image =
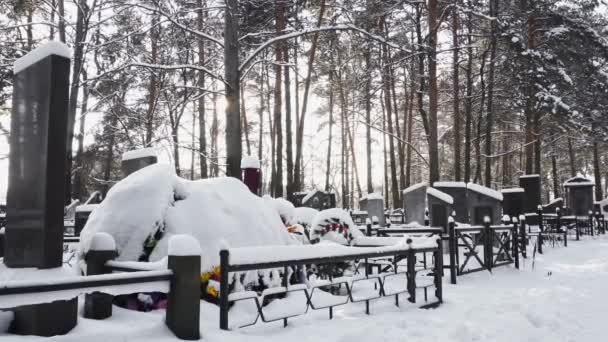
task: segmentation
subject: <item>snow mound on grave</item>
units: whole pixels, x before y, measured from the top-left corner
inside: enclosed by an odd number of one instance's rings
[[[208,271],[219,264],[219,250],[225,248],[249,246],[284,245],[297,243],[286,230],[277,212],[262,199],[252,194],[242,182],[233,178],[217,178],[194,181],[178,178],[170,165],[155,164],[135,172],[114,186],[108,193],[107,197],[92,214],[81,234],[81,256],[88,250],[92,236],[97,232],[109,233],[115,239],[119,255],[118,260],[127,261],[137,261],[143,250],[144,243],[149,236],[153,235],[160,229],[165,231],[150,255],[150,262],[158,261],[167,255],[171,236],[182,234],[190,235],[197,239],[201,248],[201,271]]]
[[[283,198],[273,198],[265,194],[264,199],[270,206],[276,210],[283,220],[285,224],[289,225],[297,223],[295,220],[295,209],[294,205],[290,202]]]
[[[137,261],[141,254],[144,242],[148,237],[159,229],[165,229],[165,217],[168,208],[175,204],[176,193],[181,194],[184,190],[172,167],[162,164],[156,164],[137,171],[116,184],[111,188],[106,197],[91,214],[81,234],[81,255],[89,249],[93,235],[98,232],[108,233],[114,238],[119,255],[119,260],[132,261]]]
[[[294,220],[299,224],[309,227],[312,225],[312,222],[315,217],[319,212],[318,210],[313,208],[307,207],[299,207],[294,209]]]
[[[329,241],[344,245],[349,245],[354,240],[360,237],[364,236],[354,223],[350,215],[345,210],[337,208],[334,208],[321,211],[315,216],[311,224],[311,229],[310,239],[313,240],[317,239],[322,240]],[[340,226],[347,229],[340,231]]]

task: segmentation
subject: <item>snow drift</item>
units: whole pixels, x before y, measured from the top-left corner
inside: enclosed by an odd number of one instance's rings
[[[106,198],[91,215],[81,234],[80,253],[81,257],[88,251],[93,235],[98,232],[108,233],[115,239],[120,261],[137,261],[143,253],[145,242],[155,235],[159,238],[149,256],[149,262],[158,261],[167,255],[169,237],[178,234],[186,234],[195,237],[199,242],[202,250],[201,271],[208,271],[219,264],[219,250],[223,248],[251,246],[298,244],[286,230],[277,212],[262,199],[252,194],[242,182],[233,178],[218,178],[194,181],[185,180],[177,176],[171,166],[162,164],[155,164],[137,171],[115,185],[108,193]]]

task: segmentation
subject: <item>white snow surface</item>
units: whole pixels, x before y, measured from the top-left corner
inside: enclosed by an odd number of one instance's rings
[[[260,162],[256,157],[249,155],[242,157],[241,164],[241,168],[243,169],[247,168],[260,169]]]
[[[200,246],[197,240],[191,236],[184,234],[176,234],[169,239],[168,254],[172,256],[190,256],[201,255],[202,253]]]
[[[306,207],[298,207],[294,209],[294,219],[297,223],[301,224],[305,224],[309,226],[311,225],[314,218],[318,213],[319,212],[317,209]]]
[[[89,249],[91,238],[96,232],[106,232],[114,237],[119,255],[117,261],[137,261],[142,252],[145,239],[160,229],[166,231],[150,255],[150,261],[157,261],[168,255],[168,242],[170,237],[177,234],[186,234],[195,237],[200,244],[202,252],[201,271],[208,271],[219,264],[219,250],[223,248],[268,245],[284,245],[297,243],[286,230],[277,212],[261,198],[251,193],[243,183],[233,178],[217,178],[194,181],[185,180],[176,176],[173,167],[163,164],[154,164],[135,172],[112,187],[106,198],[92,214],[81,234],[80,257]]]
[[[44,44],[33,50],[24,56],[18,59],[14,62],[13,71],[16,74],[25,69],[47,57],[51,55],[55,55],[67,58],[71,58],[72,50],[66,45],[58,41],[49,41],[48,43]]]
[[[472,183],[468,183],[467,185],[467,189],[482,194],[486,196],[491,197],[499,201],[503,201],[503,197],[502,193],[487,187],[478,184]]]
[[[311,199],[319,190],[315,189],[310,191],[302,198],[301,203],[305,203]]]
[[[569,187],[586,186],[595,185],[595,182],[584,177],[580,176],[576,176],[569,179],[564,182],[564,187]],[[584,181],[578,181],[582,179]]]
[[[385,198],[379,193],[369,193],[361,198],[362,201],[364,199],[369,200],[382,200]]]
[[[501,190],[501,193],[516,193],[525,192],[525,189],[521,188],[506,188]]]
[[[482,341],[505,342],[524,341],[547,342],[602,342],[606,335],[606,285],[608,281],[608,239],[604,236],[577,241],[569,241],[568,248],[548,248],[542,256],[537,253],[533,269],[531,259],[522,260],[521,269],[517,270],[512,267],[496,267],[492,273],[480,272],[459,277],[457,286],[449,284],[449,270],[445,269],[444,286],[444,303],[435,310],[421,310],[402,299],[400,308],[394,305],[394,297],[381,298],[370,303],[371,315],[365,315],[365,303],[349,304],[334,308],[334,320],[328,320],[327,310],[310,311],[306,315],[290,319],[288,327],[284,329],[281,321],[266,324],[259,322],[255,326],[228,331],[219,330],[219,308],[215,305],[201,301],[201,333],[205,342],[276,342],[295,341],[300,342],[369,341],[402,342],[405,336],[408,342],[461,342]],[[52,341],[65,342],[85,341],[90,342],[125,341],[134,342],[160,342],[179,341],[165,325],[165,311],[161,310],[146,313],[127,310],[114,306],[112,317],[102,320],[85,319],[79,314],[77,327],[67,335],[54,337]],[[240,314],[248,312],[244,309],[247,305],[255,312],[253,300],[237,302],[230,312],[230,323],[233,327]],[[0,331],[0,342],[47,341],[42,337],[6,335]],[[276,300],[276,305],[289,307],[290,300]],[[323,294],[332,299],[328,293],[319,291],[318,296]]]
[[[433,183],[433,187],[457,187],[462,188],[466,187],[466,183],[462,182],[442,181],[438,181],[440,182],[435,182]]]
[[[430,195],[439,199],[446,203],[453,204],[453,197],[435,188],[429,187],[426,191],[427,195]]]
[[[103,232],[99,232],[94,234],[91,240],[90,246],[90,250],[101,251],[112,251],[116,250],[116,245],[114,239],[110,234]]]
[[[518,178],[538,178],[541,176],[538,174],[528,174],[524,175],[522,175]]]
[[[149,148],[145,148],[128,151],[123,153],[122,158],[123,161],[142,158],[149,157],[156,157],[157,155],[157,149],[154,147],[147,147]]]
[[[286,224],[295,224],[295,209],[294,205],[290,202],[283,198],[273,198],[267,195],[262,198],[267,202],[269,206],[274,208],[280,216],[284,219]]]
[[[427,187],[428,185],[429,184],[425,182],[421,182],[413,185],[403,190],[402,192],[404,195],[415,190],[419,189],[423,187]]]

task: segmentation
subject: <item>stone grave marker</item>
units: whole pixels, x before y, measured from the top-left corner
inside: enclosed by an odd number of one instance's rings
[[[521,188],[509,188],[507,189],[502,189],[501,192],[503,196],[503,214],[511,217],[515,217],[519,220],[519,216],[524,214],[523,207],[524,209],[524,203],[525,189]]]
[[[133,150],[125,152],[122,156],[121,168],[124,178],[135,172],[147,166],[157,163],[158,159],[156,149],[151,147],[143,148],[144,149]]]
[[[427,191],[428,183],[418,183],[403,190],[403,204],[405,209],[406,217],[406,222],[409,223],[416,222],[420,224],[424,224],[425,216],[425,211],[427,207]]]
[[[454,219],[459,223],[469,223],[469,213],[467,203],[467,185],[463,182],[435,182],[433,186],[436,189],[451,196],[453,199],[453,209],[456,215]]]
[[[574,177],[565,181],[564,186],[567,192],[568,206],[571,210],[570,214],[577,216],[588,216],[588,212],[594,210],[594,196],[593,192],[594,182],[583,177]]]
[[[503,198],[502,193],[478,184],[472,183],[467,183],[467,198],[469,213],[471,219],[471,223],[475,225],[482,225],[484,222],[484,217],[487,216],[491,219],[491,224],[500,224],[502,216],[502,204]]]
[[[376,193],[372,193],[360,199],[360,206],[361,210],[367,211],[368,218],[373,219],[374,215],[378,218],[378,222],[381,227],[385,227],[386,223],[384,211],[384,200],[382,195]]]
[[[453,205],[453,198],[449,195],[434,188],[426,188],[428,209],[429,209],[430,226],[435,227],[440,227],[444,228],[444,232],[448,233],[447,231],[448,220],[452,211]]]

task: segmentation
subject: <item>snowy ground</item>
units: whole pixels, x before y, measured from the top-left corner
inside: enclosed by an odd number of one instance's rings
[[[588,238],[581,242],[571,241],[568,248],[547,248],[545,256],[537,256],[534,270],[530,258],[524,262],[520,272],[511,267],[496,269],[492,275],[484,272],[458,277],[459,285],[447,285],[448,277],[444,279],[445,304],[434,310],[423,310],[407,305],[398,308],[393,305],[393,298],[385,298],[371,303],[371,316],[364,315],[364,305],[352,304],[336,309],[333,321],[328,320],[326,309],[290,320],[288,328],[283,328],[281,322],[266,324],[260,323],[256,326],[228,332],[218,330],[218,309],[205,303],[202,307],[201,320],[203,339],[210,342],[257,341],[271,342],[320,341],[502,341],[552,341],[603,341],[606,337],[606,316],[608,309],[608,237]],[[148,313],[131,312],[115,307],[113,317],[104,321],[95,321],[79,318],[79,325],[68,335],[54,338],[58,341],[171,341],[176,340],[163,324],[164,312]],[[6,336],[0,336],[0,341],[27,341],[40,339],[33,337]]]

